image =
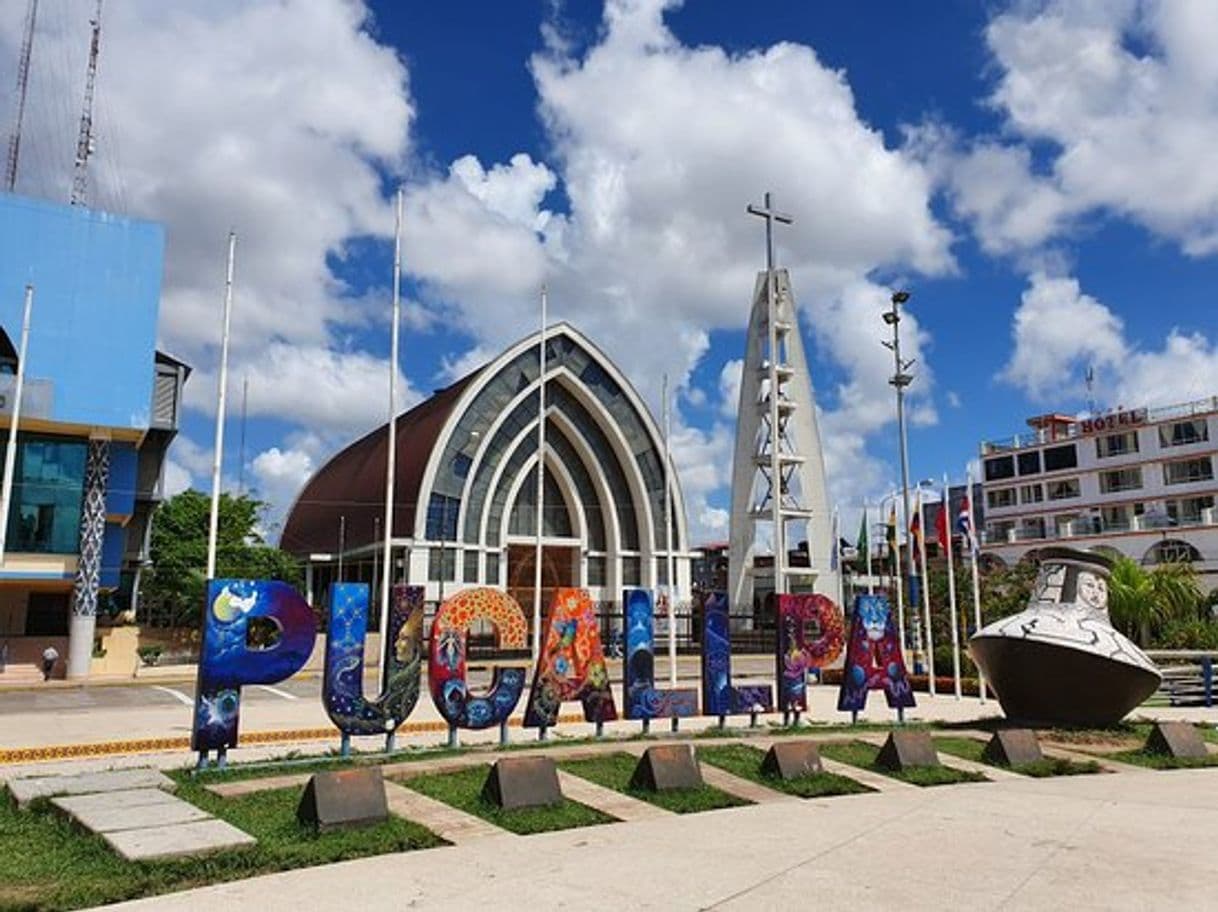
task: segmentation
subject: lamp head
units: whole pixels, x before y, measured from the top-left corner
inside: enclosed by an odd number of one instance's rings
[[[910,297],[910,293],[904,290],[898,290],[892,294],[891,298],[892,304],[902,304],[908,301]]]
[[[888,325],[896,324],[900,318],[898,313],[894,310],[892,311],[886,311],[882,314],[884,322]]]

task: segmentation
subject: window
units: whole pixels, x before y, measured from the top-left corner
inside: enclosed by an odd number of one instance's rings
[[[1046,472],[1058,471],[1077,467],[1077,450],[1074,444],[1044,449],[1044,468]]]
[[[1054,517],[1054,523],[1055,533],[1057,537],[1066,537],[1073,534],[1078,526],[1078,521],[1079,517],[1075,514],[1062,514]]]
[[[457,524],[461,501],[457,498],[450,497],[440,494],[432,493],[429,503],[427,517],[426,534],[428,539],[435,541],[446,541],[455,540],[457,535]]]
[[[1103,458],[1128,454],[1139,452],[1138,437],[1137,431],[1129,431],[1127,432],[1102,436],[1096,439],[1096,452],[1098,458]]]
[[[1018,475],[1023,476],[1041,473],[1041,454],[1039,450],[1033,450],[1018,455],[1017,461],[1018,469]]]
[[[1039,484],[1022,485],[1019,490],[1021,504],[1041,503],[1043,499],[1043,487]]]
[[[987,492],[987,507],[992,509],[1015,506],[1016,502],[1016,492],[1014,488],[1004,488],[993,490]]]
[[[472,550],[464,552],[463,561],[463,581],[470,583],[474,583],[478,582],[478,574],[479,552]]]
[[[641,559],[637,556],[627,556],[622,558],[623,586],[637,586],[641,584]]]
[[[1099,476],[1099,485],[1101,493],[1106,494],[1139,489],[1143,486],[1141,466],[1131,468],[1101,472]]]
[[[453,457],[452,464],[452,471],[454,476],[458,478],[463,479],[467,477],[469,470],[472,465],[472,458],[464,453],[458,453]]]
[[[602,555],[594,555],[588,557],[587,569],[587,582],[589,586],[603,586],[607,584],[607,558]]]
[[[87,445],[84,441],[49,438],[33,438],[22,441],[18,450],[8,531],[9,551],[62,554],[77,553],[79,546],[79,530]]]
[[[1208,426],[1205,418],[1199,418],[1159,426],[1159,441],[1162,448],[1186,445],[1208,441]]]
[[[450,548],[430,548],[429,553],[429,563],[428,576],[430,580],[455,581],[456,551]]]
[[[498,585],[500,581],[499,578],[499,555],[496,551],[486,554],[486,575],[485,579],[487,585]]]
[[[1043,517],[1036,517],[1023,520],[1017,532],[1017,538],[1021,540],[1038,539],[1043,539],[1045,536],[1045,521]]]
[[[1204,510],[1213,509],[1214,505],[1214,497],[1210,495],[1168,501],[1165,506],[1168,518],[1175,524],[1196,524],[1202,522]]]
[[[1015,473],[1014,460],[1012,456],[1004,456],[985,460],[984,464],[985,478],[988,481],[1000,480],[1014,477]]]
[[[1080,483],[1078,478],[1068,478],[1046,483],[1047,498],[1052,501],[1077,497],[1081,495]]]
[[[1102,528],[1107,531],[1126,531],[1131,527],[1127,509],[1124,504],[1119,506],[1105,507],[1101,508],[1101,516]]]
[[[992,543],[999,543],[1008,541],[1011,533],[1015,527],[1014,523],[1010,521],[995,521],[986,524],[986,541]]]
[[[1165,484],[1170,485],[1212,480],[1213,476],[1212,462],[1209,456],[1167,463],[1163,464],[1164,480]]]
[[[1154,564],[1184,562],[1189,563],[1202,560],[1202,556],[1198,549],[1189,543],[1178,539],[1166,539],[1152,546],[1147,552],[1143,559],[1143,564]]]

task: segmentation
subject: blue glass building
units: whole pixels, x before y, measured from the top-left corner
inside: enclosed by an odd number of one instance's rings
[[[32,314],[5,551],[0,567],[0,642],[10,664],[35,658],[50,644],[65,657],[68,677],[88,675],[99,602],[129,607],[136,596],[141,568],[146,560],[149,520],[161,493],[163,459],[178,426],[182,387],[190,369],[155,349],[165,233],[159,225],[86,209],[0,193],[0,448],[6,440],[12,418],[25,286],[34,287]]]

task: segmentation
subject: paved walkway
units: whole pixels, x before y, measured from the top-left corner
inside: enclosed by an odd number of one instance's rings
[[[194,910],[202,908],[256,908],[266,911],[356,907],[368,910],[486,908],[535,911],[539,907],[693,910],[786,908],[831,899],[834,906],[911,909],[1152,909],[1207,908],[1215,904],[1214,845],[1218,843],[1218,770],[1185,770],[1138,776],[1115,775],[993,782],[962,787],[910,788],[822,800],[773,802],[694,815],[667,815],[634,822],[525,837],[493,836],[465,845],[367,859],[284,873],[113,907],[130,910]]]

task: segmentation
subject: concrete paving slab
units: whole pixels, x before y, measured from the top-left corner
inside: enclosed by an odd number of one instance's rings
[[[210,814],[176,797],[166,795],[167,801],[144,800],[141,804],[137,799],[150,795],[165,795],[157,790],[145,790],[142,794],[138,792],[118,793],[128,796],[128,802],[104,803],[95,799],[113,797],[109,795],[96,795],[52,798],[51,803],[74,821],[93,832],[104,834],[128,830],[145,829],[212,819]],[[130,803],[133,794],[137,803]]]
[[[455,845],[460,845],[493,836],[510,836],[514,835],[483,819],[393,782],[385,781],[386,798],[390,812],[425,827],[444,840]]]
[[[617,791],[605,787],[560,769],[558,773],[560,785],[565,797],[598,810],[621,821],[643,820],[671,816],[673,812]]]
[[[706,784],[735,797],[756,803],[783,801],[800,801],[798,797],[772,789],[747,779],[737,776],[711,764],[702,762],[700,766],[703,779]]]
[[[869,770],[865,770],[855,766],[831,759],[822,755],[821,760],[825,771],[850,778],[859,783],[879,792],[917,791],[919,787],[907,782],[893,778],[889,776]]]
[[[147,806],[170,805],[182,802],[175,795],[157,789],[134,789],[112,792],[70,796],[62,796],[52,799],[52,804],[64,810],[72,812],[81,811],[88,813],[94,810],[104,810],[118,808],[133,808]]]
[[[255,839],[227,822],[210,818],[203,820],[102,833],[103,839],[123,858],[130,861],[143,861],[185,855],[195,856],[254,845]],[[301,907],[310,907],[309,902],[304,902]]]
[[[176,789],[175,783],[158,770],[149,767],[67,775],[14,778],[7,781],[7,786],[18,806],[23,808],[36,799],[61,795],[77,795],[137,789],[156,789],[171,792]]]

